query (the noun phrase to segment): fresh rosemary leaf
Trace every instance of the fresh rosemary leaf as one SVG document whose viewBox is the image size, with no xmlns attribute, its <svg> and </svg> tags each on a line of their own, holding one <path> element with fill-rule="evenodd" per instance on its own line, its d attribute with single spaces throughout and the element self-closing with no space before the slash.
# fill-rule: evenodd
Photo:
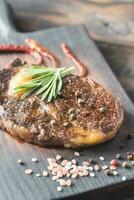
<svg viewBox="0 0 134 200">
<path fill-rule="evenodd" d="M 33 92 L 35 92 L 33 91 L 37 89 L 35 88 L 30 89 L 32 90 L 28 90 L 22 95 L 21 99 L 23 99 L 29 95 Z"/>
<path fill-rule="evenodd" d="M 57 86 L 57 92 L 58 94 L 61 90 L 62 86 L 62 81 L 60 75 L 61 74 L 58 74 L 58 78 L 59 80 Z"/>
<path fill-rule="evenodd" d="M 30 66 L 26 71 L 24 75 L 24 79 L 28 77 L 30 77 L 30 79 L 26 82 L 22 84 L 21 84 L 14 88 L 15 93 L 22 93 L 22 97 L 20 98 L 24 98 L 30 95 L 31 93 L 36 92 L 36 95 L 40 95 L 42 100 L 47 99 L 48 101 L 49 102 L 55 99 L 59 94 L 62 88 L 62 79 L 69 74 L 73 69 L 73 67 L 67 68 L 48 68 L 44 66 Z"/>
<path fill-rule="evenodd" d="M 37 95 L 40 94 L 46 90 L 47 90 L 48 86 L 49 88 L 53 80 L 53 76 L 51 79 L 49 78 L 51 80 L 45 81 L 47 82 L 43 81 L 45 82 L 43 83 L 41 88 L 36 92 Z"/>
</svg>

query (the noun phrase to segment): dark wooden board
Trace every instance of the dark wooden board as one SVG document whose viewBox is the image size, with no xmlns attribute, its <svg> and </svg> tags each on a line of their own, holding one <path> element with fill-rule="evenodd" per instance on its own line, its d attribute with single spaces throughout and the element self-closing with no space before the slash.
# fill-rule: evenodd
<svg viewBox="0 0 134 200">
<path fill-rule="evenodd" d="M 60 149 L 53 149 L 42 148 L 26 143 L 20 143 L 1 131 L 0 138 L 0 197 L 1 200 L 35 200 L 33 199 L 44 200 L 61 199 L 66 197 L 71 199 L 75 198 L 80 199 L 84 198 L 87 199 L 92 196 L 96 199 L 101 194 L 104 196 L 107 191 L 114 195 L 119 191 L 118 196 L 123 195 L 128 191 L 123 189 L 133 185 L 134 175 L 134 169 L 127 170 L 119 169 L 119 173 L 126 176 L 128 181 L 124 183 L 121 182 L 121 176 L 115 177 L 108 177 L 102 172 L 96 174 L 96 178 L 90 178 L 88 177 L 79 179 L 73 187 L 65 189 L 64 191 L 60 193 L 56 192 L 56 183 L 49 178 L 40 177 L 40 178 L 36 177 L 34 173 L 31 177 L 24 175 L 24 170 L 29 167 L 33 169 L 36 173 L 40 172 L 47 167 L 47 163 L 46 159 L 49 157 L 53 157 L 59 153 L 65 158 L 72 158 L 74 155 L 74 150 Z M 90 158 L 97 160 L 100 155 L 104 155 L 105 159 L 104 163 L 108 163 L 119 150 L 117 145 L 122 142 L 126 144 L 126 148 L 120 150 L 123 154 L 127 151 L 133 151 L 134 140 L 126 141 L 126 136 L 128 132 L 134 131 L 134 108 L 133 104 L 126 94 L 110 69 L 102 56 L 82 25 L 74 26 L 69 26 L 31 33 L 17 33 L 12 25 L 11 18 L 9 19 L 6 14 L 6 10 L 1 0 L 0 5 L 1 22 L 0 31 L 0 43 L 23 43 L 25 38 L 30 37 L 37 39 L 39 41 L 54 52 L 61 60 L 63 66 L 69 66 L 73 64 L 65 57 L 60 48 L 60 42 L 67 42 L 69 45 L 84 63 L 88 66 L 91 73 L 90 76 L 108 88 L 112 90 L 115 95 L 119 96 L 124 106 L 125 112 L 125 121 L 116 138 L 113 140 L 104 144 L 88 148 L 82 151 L 81 152 L 80 161 Z M 0 60 L 1 66 L 10 58 L 11 58 L 15 55 L 2 55 Z M 15 160 L 21 158 L 27 161 L 27 165 L 23 167 L 17 165 Z M 37 157 L 40 161 L 36 164 L 31 162 L 31 157 Z M 28 55 L 23 58 L 29 59 Z M 132 191 L 132 187 L 128 189 Z M 4 13 L 4 18 L 1 14 Z"/>
</svg>

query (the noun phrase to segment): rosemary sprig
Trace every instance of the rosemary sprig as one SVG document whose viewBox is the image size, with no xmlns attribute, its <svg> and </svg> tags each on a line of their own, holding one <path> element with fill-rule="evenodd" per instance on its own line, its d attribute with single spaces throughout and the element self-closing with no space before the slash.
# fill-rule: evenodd
<svg viewBox="0 0 134 200">
<path fill-rule="evenodd" d="M 24 75 L 24 79 L 26 80 L 26 78 L 31 78 L 24 83 L 14 88 L 15 94 L 20 93 L 24 94 L 21 97 L 22 99 L 28 96 L 33 92 L 35 92 L 36 95 L 40 95 L 42 100 L 47 99 L 48 101 L 49 102 L 55 99 L 59 94 L 62 88 L 62 79 L 72 71 L 73 67 L 67 68 L 49 68 L 42 66 L 30 66 L 27 70 Z"/>
</svg>

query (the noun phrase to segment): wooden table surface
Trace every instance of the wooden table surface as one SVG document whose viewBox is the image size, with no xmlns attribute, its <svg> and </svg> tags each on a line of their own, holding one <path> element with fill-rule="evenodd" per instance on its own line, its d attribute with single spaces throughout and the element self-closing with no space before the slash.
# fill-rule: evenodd
<svg viewBox="0 0 134 200">
<path fill-rule="evenodd" d="M 79 0 L 75 1 L 69 0 L 19 0 L 7 0 L 12 6 L 14 10 L 16 23 L 17 27 L 20 31 L 30 31 L 60 26 L 66 24 L 76 24 L 83 23 L 93 39 L 95 40 L 98 46 L 109 64 L 119 80 L 133 101 L 134 101 L 134 61 L 133 57 L 134 53 L 134 22 L 133 24 L 134 16 L 134 0 L 119 0 L 115 1 L 109 0 Z M 134 199 L 134 197 L 129 197 L 122 200 L 130 200 Z"/>
</svg>

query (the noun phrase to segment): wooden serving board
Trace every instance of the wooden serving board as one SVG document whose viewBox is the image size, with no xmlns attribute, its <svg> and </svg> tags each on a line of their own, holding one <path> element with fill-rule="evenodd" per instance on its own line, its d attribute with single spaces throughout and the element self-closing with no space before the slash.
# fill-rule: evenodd
<svg viewBox="0 0 134 200">
<path fill-rule="evenodd" d="M 105 175 L 103 171 L 96 172 L 96 178 L 87 177 L 74 180 L 74 186 L 65 189 L 61 192 L 56 192 L 57 182 L 52 181 L 50 177 L 36 177 L 35 174 L 41 172 L 47 168 L 47 157 L 54 157 L 58 154 L 60 154 L 66 159 L 70 159 L 74 157 L 74 150 L 60 149 L 50 148 L 52 149 L 42 148 L 26 143 L 20 143 L 1 130 L 0 139 L 0 199 L 3 200 L 37 200 L 68 199 L 81 199 L 83 198 L 88 199 L 91 197 L 96 199 L 101 197 L 106 198 L 107 193 L 109 194 L 108 199 L 114 195 L 122 196 L 132 191 L 134 182 L 134 167 L 128 170 L 119 168 L 119 172 L 120 176 L 109 177 Z M 82 25 L 74 26 L 68 26 L 35 32 L 29 33 L 21 33 L 17 32 L 11 18 L 11 11 L 3 1 L 0 1 L 0 43 L 13 43 L 22 44 L 26 38 L 34 38 L 54 52 L 60 59 L 62 63 L 62 66 L 69 66 L 73 63 L 65 57 L 60 47 L 61 42 L 67 43 L 73 50 L 81 60 L 89 69 L 91 77 L 113 91 L 113 93 L 119 97 L 124 105 L 125 113 L 125 120 L 117 136 L 111 141 L 101 145 L 84 149 L 80 152 L 81 156 L 79 158 L 80 162 L 92 158 L 98 160 L 99 156 L 105 156 L 105 161 L 99 161 L 102 165 L 102 162 L 106 164 L 112 159 L 114 158 L 116 153 L 120 153 L 124 154 L 129 151 L 133 151 L 134 139 L 127 141 L 125 136 L 129 133 L 134 132 L 134 108 L 133 104 L 126 94 L 102 56 Z M 1 55 L 0 59 L 1 69 L 7 61 L 15 56 L 14 54 L 9 54 L 7 55 Z M 24 172 L 26 168 L 32 168 L 35 173 L 28 177 Z M 20 166 L 15 162 L 20 158 L 26 160 L 26 165 Z M 37 157 L 40 161 L 37 163 L 31 163 L 31 157 Z M 118 147 L 120 143 L 125 143 L 125 148 L 120 150 Z M 127 177 L 127 181 L 122 184 L 121 177 L 123 175 Z M 29 57 L 25 55 L 23 58 L 27 60 Z"/>
</svg>

